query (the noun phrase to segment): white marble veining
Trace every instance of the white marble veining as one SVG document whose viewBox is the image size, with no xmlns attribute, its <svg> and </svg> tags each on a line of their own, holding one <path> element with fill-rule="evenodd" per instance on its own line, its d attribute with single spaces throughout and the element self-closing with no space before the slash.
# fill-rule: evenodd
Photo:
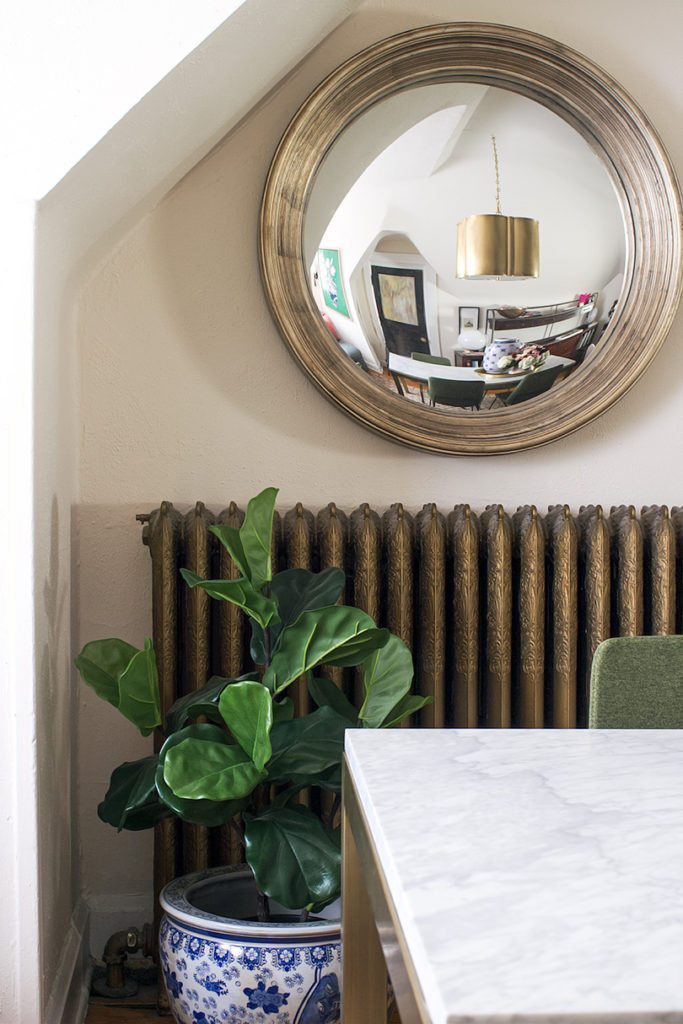
<svg viewBox="0 0 683 1024">
<path fill-rule="evenodd" d="M 427 730 L 347 731 L 347 760 L 424 991 L 433 1024 L 525 1022 L 683 1022 L 683 731 Z"/>
</svg>

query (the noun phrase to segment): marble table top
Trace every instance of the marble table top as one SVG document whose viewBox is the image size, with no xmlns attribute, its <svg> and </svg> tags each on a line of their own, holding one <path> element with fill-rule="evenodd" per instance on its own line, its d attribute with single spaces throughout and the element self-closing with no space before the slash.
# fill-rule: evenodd
<svg viewBox="0 0 683 1024">
<path fill-rule="evenodd" d="M 439 730 L 349 730 L 346 735 L 347 762 L 418 975 L 433 1024 L 545 1024 L 551 1022 L 683 1022 L 683 731 Z"/>
</svg>

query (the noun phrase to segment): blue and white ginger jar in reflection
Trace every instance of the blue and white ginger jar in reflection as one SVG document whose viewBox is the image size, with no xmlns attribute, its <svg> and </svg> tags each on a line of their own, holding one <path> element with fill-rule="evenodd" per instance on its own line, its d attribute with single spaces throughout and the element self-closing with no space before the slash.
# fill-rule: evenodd
<svg viewBox="0 0 683 1024">
<path fill-rule="evenodd" d="M 520 343 L 518 339 L 497 339 L 487 345 L 484 351 L 483 360 L 483 369 L 488 373 L 502 372 L 498 364 L 501 359 L 518 351 L 520 347 Z"/>
<path fill-rule="evenodd" d="M 226 907 L 237 916 L 253 905 L 253 879 L 248 871 L 220 868 L 181 877 L 163 889 L 160 899 L 165 912 L 160 929 L 160 962 L 173 1016 L 177 1024 L 340 1024 L 341 936 L 338 905 L 323 912 L 331 919 L 306 922 L 264 923 L 226 916 Z M 283 913 L 282 908 L 274 907 L 274 913 Z"/>
</svg>

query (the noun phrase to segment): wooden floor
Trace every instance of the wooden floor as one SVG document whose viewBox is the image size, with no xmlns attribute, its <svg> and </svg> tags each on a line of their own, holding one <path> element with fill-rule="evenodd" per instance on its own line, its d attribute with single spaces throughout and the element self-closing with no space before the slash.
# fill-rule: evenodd
<svg viewBox="0 0 683 1024">
<path fill-rule="evenodd" d="M 168 1016 L 159 1017 L 155 1007 L 156 999 L 146 991 L 141 998 L 127 1000 L 115 1003 L 96 999 L 91 1002 L 85 1024 L 153 1024 L 164 1024 L 172 1024 L 172 1018 Z M 390 1024 L 401 1024 L 397 1013 L 391 1016 Z"/>
<path fill-rule="evenodd" d="M 95 1005 L 91 1004 L 86 1020 L 86 1024 L 151 1024 L 151 1022 L 170 1021 L 168 1017 L 160 1018 L 154 1009 L 129 1007 L 117 1007 L 110 1005 L 99 1004 Z"/>
<path fill-rule="evenodd" d="M 158 993 L 156 984 L 140 982 L 136 995 L 120 1000 L 106 1000 L 92 995 L 85 1024 L 146 1024 L 150 1022 L 172 1024 L 172 1018 L 168 1016 L 160 1017 L 156 1011 Z"/>
<path fill-rule="evenodd" d="M 85 1024 L 150 1024 L 154 1022 L 160 1024 L 164 1021 L 170 1022 L 171 1018 L 158 1016 L 155 1010 L 139 1009 L 128 1007 L 96 1006 L 91 1005 Z M 389 1024 L 400 1024 L 400 1019 L 396 1015 Z"/>
</svg>

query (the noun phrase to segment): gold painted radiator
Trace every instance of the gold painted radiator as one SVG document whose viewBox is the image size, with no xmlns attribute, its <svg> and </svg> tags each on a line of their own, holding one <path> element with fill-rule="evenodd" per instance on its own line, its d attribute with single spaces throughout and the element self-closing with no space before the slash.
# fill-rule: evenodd
<svg viewBox="0 0 683 1024">
<path fill-rule="evenodd" d="M 591 659 L 597 643 L 610 636 L 683 632 L 683 509 L 618 507 L 607 514 L 592 505 L 573 515 L 567 506 L 554 506 L 543 516 L 531 505 L 509 514 L 500 506 L 491 506 L 479 515 L 463 504 L 446 513 L 429 503 L 412 515 L 399 503 L 380 513 L 364 504 L 348 515 L 331 502 L 316 515 L 299 505 L 276 518 L 273 556 L 277 568 L 341 566 L 347 574 L 346 603 L 357 605 L 400 636 L 414 651 L 417 691 L 435 697 L 416 726 L 567 728 L 585 725 Z M 238 576 L 229 556 L 208 531 L 213 521 L 239 526 L 244 514 L 234 503 L 216 516 L 201 503 L 184 515 L 167 502 L 149 515 L 140 516 L 153 564 L 153 628 L 164 710 L 180 695 L 202 685 L 210 675 L 237 676 L 248 666 L 248 631 L 243 614 L 230 604 L 212 601 L 200 588 L 187 589 L 177 571 L 184 566 L 204 576 Z M 157 828 L 155 847 L 155 883 L 157 890 L 181 872 L 240 859 L 228 828 L 211 830 L 164 820 Z M 359 685 L 357 672 L 332 668 L 328 673 L 351 696 Z M 294 698 L 306 709 L 308 694 L 301 686 Z"/>
</svg>

